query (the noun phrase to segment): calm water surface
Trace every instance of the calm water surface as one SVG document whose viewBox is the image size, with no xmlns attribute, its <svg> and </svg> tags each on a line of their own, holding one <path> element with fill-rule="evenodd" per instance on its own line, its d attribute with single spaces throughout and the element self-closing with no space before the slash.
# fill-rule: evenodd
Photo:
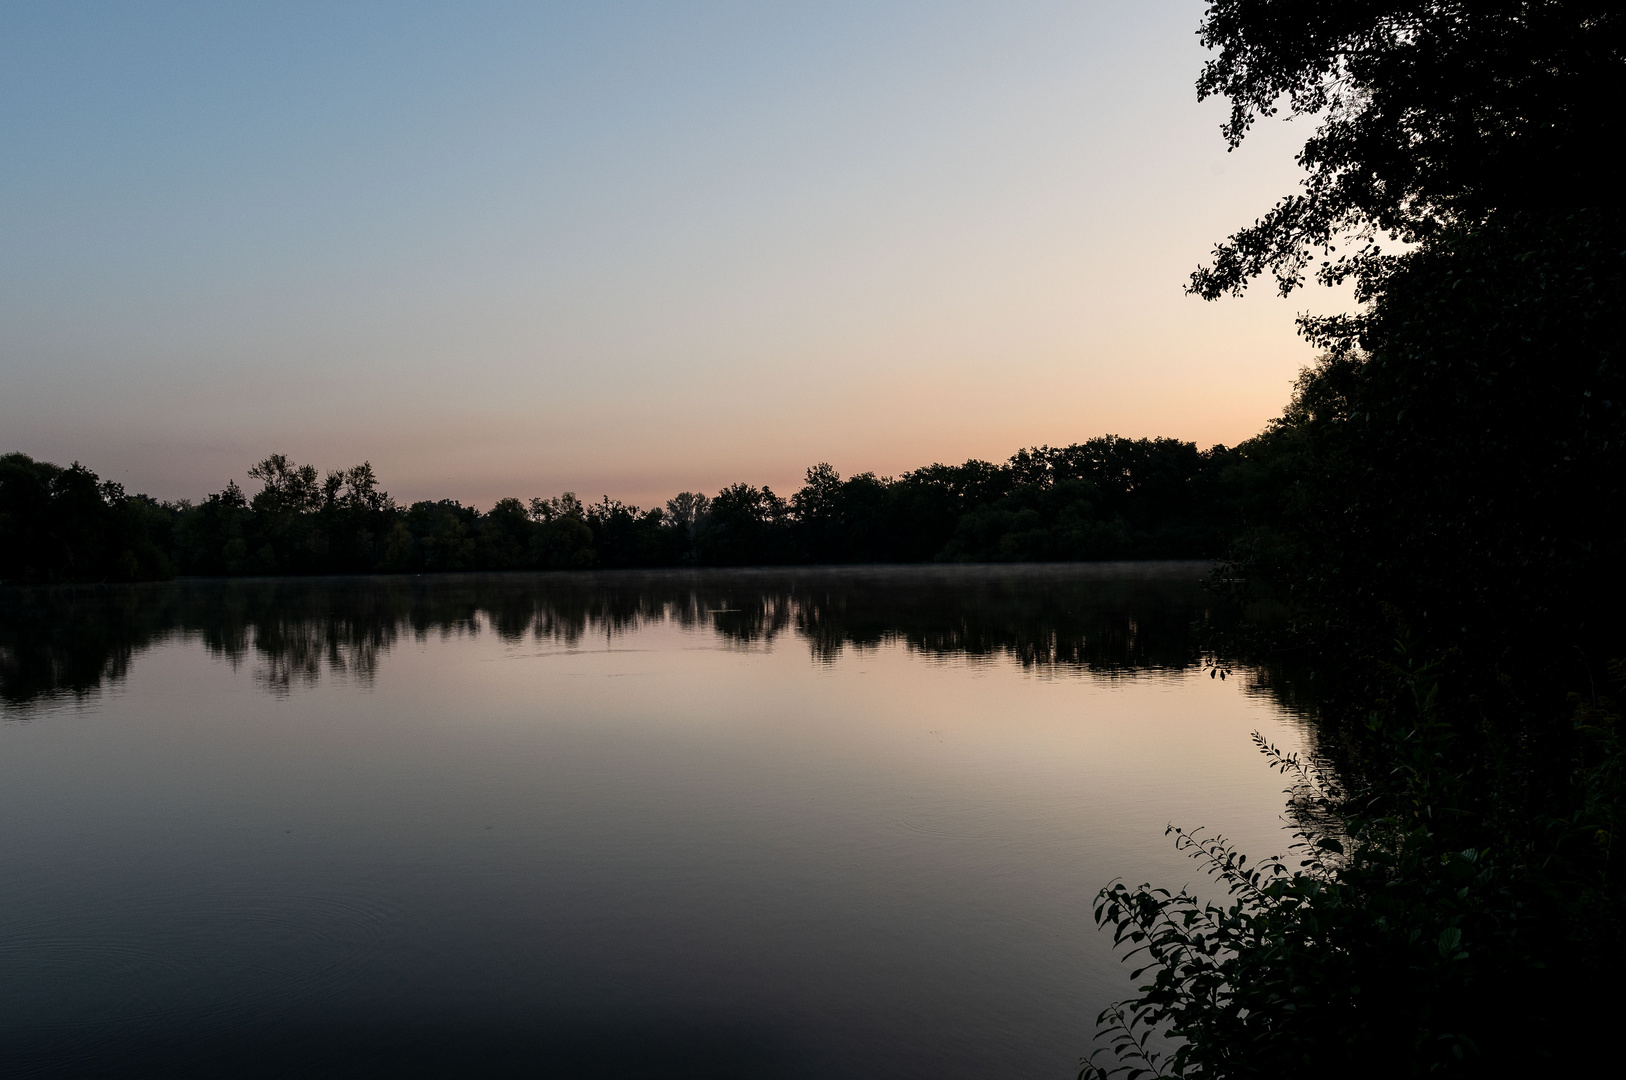
<svg viewBox="0 0 1626 1080">
<path fill-rule="evenodd" d="M 213 582 L 0 594 L 0 1067 L 6 1076 L 351 1076 L 1070 1077 L 1090 1041 L 1095 1013 L 1130 983 L 1089 913 L 1093 892 L 1115 876 L 1177 885 L 1201 876 L 1162 836 L 1167 822 L 1219 828 L 1253 852 L 1282 848 L 1280 783 L 1249 744 L 1252 730 L 1296 747 L 1300 726 L 1245 676 L 1213 680 L 1201 666 L 1196 625 L 1208 615 L 1196 563 L 1078 567 L 932 568 Z"/>
</svg>

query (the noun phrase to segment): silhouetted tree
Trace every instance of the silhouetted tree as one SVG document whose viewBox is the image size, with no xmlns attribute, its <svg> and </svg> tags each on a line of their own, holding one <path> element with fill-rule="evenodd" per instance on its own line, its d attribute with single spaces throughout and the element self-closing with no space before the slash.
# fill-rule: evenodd
<svg viewBox="0 0 1626 1080">
<path fill-rule="evenodd" d="M 704 525 L 697 536 L 696 547 L 699 562 L 708 565 L 734 565 L 767 564 L 787 561 L 790 554 L 784 528 L 789 516 L 789 505 L 767 488 L 759 488 L 741 483 L 722 489 L 710 502 Z"/>
<path fill-rule="evenodd" d="M 12 582 L 130 581 L 169 577 L 174 573 L 168 554 L 172 521 L 169 513 L 147 496 L 128 496 L 120 484 L 100 481 L 97 475 L 76 462 L 67 469 L 17 452 L 0 456 L 0 580 Z"/>
<path fill-rule="evenodd" d="M 414 568 L 432 571 L 463 571 L 476 569 L 478 565 L 477 533 L 478 513 L 474 508 L 462 506 L 457 500 L 422 501 L 412 504 L 407 513 L 407 525 L 414 538 Z"/>
<path fill-rule="evenodd" d="M 1336 0 L 1215 0 L 1206 10 L 1199 38 L 1219 55 L 1207 62 L 1198 83 L 1198 99 L 1222 95 L 1232 107 L 1223 135 L 1234 149 L 1256 121 L 1286 108 L 1291 115 L 1320 121 L 1298 155 L 1306 173 L 1302 188 L 1216 249 L 1213 263 L 1193 274 L 1192 289 L 1209 298 L 1241 290 L 1253 279 L 1270 272 L 1284 294 L 1297 287 L 1318 257 L 1317 277 L 1332 284 L 1354 277 L 1366 299 L 1382 291 L 1398 253 L 1381 247 L 1384 237 L 1422 244 L 1449 231 L 1476 230 L 1508 215 L 1531 213 L 1562 221 L 1572 213 L 1619 206 L 1620 194 L 1616 149 L 1626 140 L 1626 118 L 1616 106 L 1626 57 L 1626 17 L 1617 4 L 1600 0 L 1425 0 L 1390 4 Z"/>
<path fill-rule="evenodd" d="M 575 493 L 568 492 L 552 500 L 533 498 L 530 504 L 531 516 L 540 524 L 532 538 L 532 560 L 534 565 L 547 569 L 577 569 L 591 566 L 597 560 L 593 546 L 593 532 L 587 522 L 585 508 Z"/>
<path fill-rule="evenodd" d="M 1622 714 L 1602 662 L 1626 650 L 1618 613 L 1626 594 L 1622 353 L 1626 332 L 1626 225 L 1614 160 L 1625 122 L 1615 104 L 1626 85 L 1626 12 L 1603 2 L 1350 3 L 1331 0 L 1217 0 L 1207 8 L 1201 37 L 1220 54 L 1205 68 L 1198 91 L 1231 99 L 1230 143 L 1280 107 L 1317 125 L 1303 148 L 1304 188 L 1219 246 L 1190 289 L 1213 299 L 1268 274 L 1285 295 L 1311 272 L 1324 283 L 1352 282 L 1364 309 L 1352 316 L 1300 321 L 1307 338 L 1325 350 L 1278 423 L 1225 457 L 1221 483 L 1245 524 L 1230 579 L 1244 578 L 1243 600 L 1278 602 L 1282 630 L 1261 632 L 1267 658 L 1291 657 L 1315 675 L 1320 730 L 1337 774 L 1274 757 L 1296 782 L 1304 861 L 1244 866 L 1224 842 L 1181 840 L 1232 893 L 1223 908 L 1148 888 L 1103 890 L 1097 916 L 1146 958 L 1136 1000 L 1102 1018 L 1118 1041 L 1085 1076 L 1140 1069 L 1163 1076 L 1389 1075 L 1589 1073 L 1604 1045 L 1577 1033 L 1607 1030 L 1623 939 L 1611 912 L 1624 880 L 1610 852 L 1626 781 L 1618 735 Z M 1169 1057 L 1151 1032 L 1174 1036 Z"/>
<path fill-rule="evenodd" d="M 1220 458 L 1177 440 L 1130 440 L 1109 436 L 1068 447 L 1024 449 L 1003 465 L 973 460 L 958 466 L 934 465 L 894 478 L 864 472 L 844 479 L 827 463 L 808 469 L 806 484 L 787 501 L 765 488 L 736 483 L 713 498 L 686 491 L 648 512 L 606 497 L 589 506 L 570 491 L 554 498 L 502 499 L 485 513 L 449 499 L 399 507 L 383 489 L 370 462 L 324 473 L 281 454 L 270 454 L 247 470 L 261 488 L 249 498 L 234 481 L 201 502 L 165 504 L 97 487 L 93 476 L 63 469 L 63 489 L 116 507 L 126 535 L 147 537 L 127 544 L 140 569 L 108 570 L 104 576 L 152 575 L 166 558 L 182 573 L 200 575 L 374 573 L 805 563 L 910 562 L 945 560 L 1200 557 L 1213 554 L 1234 513 L 1218 479 Z M 1077 479 L 1090 489 L 1094 540 L 1080 541 L 1073 511 L 1056 510 L 1059 488 Z M 1053 508 L 1040 531 L 1062 529 L 1044 537 L 1014 516 L 1040 505 Z M 78 525 L 61 524 L 88 544 L 105 516 L 99 510 Z M 26 559 L 73 556 L 73 544 L 30 548 Z"/>
</svg>

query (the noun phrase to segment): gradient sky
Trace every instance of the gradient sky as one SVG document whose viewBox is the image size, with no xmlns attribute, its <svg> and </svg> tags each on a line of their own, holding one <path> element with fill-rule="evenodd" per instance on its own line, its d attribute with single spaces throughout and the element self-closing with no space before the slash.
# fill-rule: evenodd
<svg viewBox="0 0 1626 1080">
<path fill-rule="evenodd" d="M 1323 291 L 1204 304 L 1181 287 L 1212 245 L 1295 187 L 1302 128 L 1272 122 L 1231 155 L 1219 135 L 1224 103 L 1195 101 L 1200 0 L 1147 3 L 459 3 L 0 4 L 0 448 L 87 466 L 159 498 L 201 497 L 274 449 L 330 469 L 369 457 L 396 498 L 455 497 L 484 506 L 501 495 L 606 494 L 645 504 L 743 479 L 788 493 L 814 461 L 884 474 L 1111 432 L 1237 443 L 1278 412 L 1310 350 L 1294 336 L 1293 315 L 1347 304 Z"/>
</svg>

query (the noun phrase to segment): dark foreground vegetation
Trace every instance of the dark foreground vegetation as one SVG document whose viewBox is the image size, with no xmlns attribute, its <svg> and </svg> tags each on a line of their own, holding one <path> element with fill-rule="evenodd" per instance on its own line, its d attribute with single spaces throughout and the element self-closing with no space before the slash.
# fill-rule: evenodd
<svg viewBox="0 0 1626 1080">
<path fill-rule="evenodd" d="M 399 506 L 382 490 L 370 464 L 325 474 L 273 454 L 248 471 L 261 487 L 250 497 L 234 483 L 199 503 L 166 503 L 127 493 L 78 464 L 65 468 L 14 453 L 0 458 L 0 580 L 28 583 L 152 580 L 181 575 L 251 575 L 949 561 L 1022 561 L 1212 557 L 1224 553 L 1241 496 L 1227 481 L 1238 454 L 1169 439 L 1133 440 L 1108 436 L 1064 448 L 1025 449 L 1003 464 L 932 465 L 891 479 L 865 473 L 844 480 L 826 464 L 808 470 L 805 486 L 785 500 L 768 489 L 737 483 L 710 497 L 688 491 L 647 512 L 607 498 L 588 505 L 571 492 L 552 499 L 504 499 L 484 513 L 450 499 Z"/>
<path fill-rule="evenodd" d="M 1213 299 L 1270 274 L 1286 294 L 1310 271 L 1326 282 L 1353 281 L 1365 305 L 1359 317 L 1302 321 L 1304 333 L 1325 350 L 1282 418 L 1248 447 L 1245 468 L 1258 470 L 1226 579 L 1251 618 L 1220 646 L 1315 687 L 1318 751 L 1305 761 L 1266 752 L 1286 777 L 1301 843 L 1296 857 L 1250 862 L 1213 833 L 1170 830 L 1211 875 L 1203 896 L 1116 884 L 1101 893 L 1095 915 L 1128 950 L 1138 995 L 1103 1015 L 1103 1043 L 1081 1074 L 1228 1077 L 1614 1074 L 1622 956 L 1622 860 L 1613 856 L 1625 776 L 1620 744 L 1626 566 L 1626 383 L 1626 220 L 1613 159 L 1626 134 L 1616 102 L 1626 87 L 1626 10 L 1604 2 L 1356 4 L 1329 0 L 1222 0 L 1208 7 L 1201 35 L 1216 52 L 1198 87 L 1231 100 L 1230 141 L 1279 107 L 1320 122 L 1301 152 L 1305 187 L 1218 248 L 1192 290 Z"/>
</svg>

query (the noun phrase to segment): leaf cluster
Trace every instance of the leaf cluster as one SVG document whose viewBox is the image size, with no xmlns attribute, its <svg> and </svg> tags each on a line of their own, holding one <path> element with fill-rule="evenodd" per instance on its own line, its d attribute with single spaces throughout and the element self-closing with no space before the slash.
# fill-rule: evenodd
<svg viewBox="0 0 1626 1080">
<path fill-rule="evenodd" d="M 1619 203 L 1614 155 L 1626 136 L 1626 119 L 1616 105 L 1626 68 L 1626 12 L 1601 0 L 1218 0 L 1208 6 L 1198 36 L 1216 54 L 1198 80 L 1198 97 L 1223 96 L 1232 104 L 1223 134 L 1234 149 L 1258 120 L 1281 113 L 1318 123 L 1297 156 L 1306 174 L 1301 188 L 1215 249 L 1212 262 L 1193 273 L 1190 290 L 1207 298 L 1242 292 L 1250 280 L 1270 273 L 1283 296 L 1299 286 L 1316 259 L 1315 278 L 1330 285 L 1353 277 L 1364 300 L 1377 294 L 1396 243 L 1423 243 L 1446 228 L 1474 228 L 1498 214 L 1598 208 Z"/>
<path fill-rule="evenodd" d="M 1610 732 L 1594 741 L 1595 755 L 1576 772 L 1574 798 L 1544 811 L 1483 803 L 1476 762 L 1459 747 L 1461 726 L 1441 692 L 1448 680 L 1440 662 L 1419 662 L 1403 642 L 1385 665 L 1390 695 L 1366 717 L 1370 766 L 1355 784 L 1256 739 L 1272 765 L 1290 778 L 1289 807 L 1296 825 L 1294 855 L 1252 865 L 1223 838 L 1169 827 L 1177 846 L 1197 859 L 1227 898 L 1116 883 L 1101 891 L 1093 914 L 1136 966 L 1137 995 L 1100 1013 L 1100 1047 L 1081 1066 L 1081 1078 L 1419 1075 L 1524 1068 L 1544 1070 L 1588 1057 L 1563 1037 L 1582 1017 L 1608 1008 L 1594 993 L 1607 983 L 1617 945 L 1600 938 L 1592 925 L 1621 884 L 1607 851 L 1619 803 L 1621 762 L 1610 705 L 1586 715 Z"/>
</svg>

